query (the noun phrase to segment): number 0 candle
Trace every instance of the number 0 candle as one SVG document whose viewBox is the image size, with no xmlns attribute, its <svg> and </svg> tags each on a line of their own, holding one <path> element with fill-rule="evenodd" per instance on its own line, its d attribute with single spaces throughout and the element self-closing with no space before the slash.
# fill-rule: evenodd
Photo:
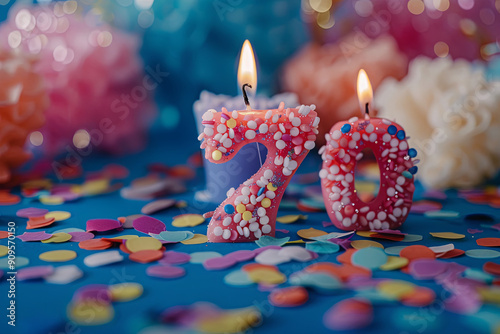
<svg viewBox="0 0 500 334">
<path fill-rule="evenodd" d="M 265 161 L 258 171 L 236 189 L 232 188 L 228 191 L 226 200 L 213 212 L 207 234 L 209 242 L 242 242 L 258 240 L 262 235 L 274 236 L 277 211 L 284 192 L 291 178 L 309 151 L 314 148 L 319 120 L 313 106 L 301 106 L 297 108 L 285 108 L 282 102 L 277 110 L 251 110 L 245 91 L 246 83 L 243 88 L 247 110 L 229 112 L 224 107 L 220 113 L 210 109 L 203 116 L 203 125 L 211 130 L 200 135 L 201 147 L 205 149 L 205 158 L 214 163 L 224 163 L 232 159 L 243 146 L 257 142 L 266 146 L 268 153 Z"/>
<path fill-rule="evenodd" d="M 413 175 L 418 171 L 412 160 L 417 154 L 416 150 L 408 147 L 406 133 L 400 125 L 387 119 L 370 117 L 369 112 L 372 102 L 372 89 L 365 71 L 360 69 L 357 86 L 360 105 L 365 115 L 364 119 L 353 117 L 347 121 L 336 123 L 326 135 L 327 144 L 320 149 L 323 161 L 322 168 L 320 174 L 323 196 L 328 214 L 335 226 L 343 230 L 375 230 L 396 229 L 400 227 L 409 213 L 415 188 Z M 355 187 L 355 165 L 363 156 L 362 151 L 366 148 L 372 149 L 377 160 L 380 172 L 380 183 L 379 192 L 376 198 L 368 203 L 361 201 L 357 195 Z"/>
</svg>

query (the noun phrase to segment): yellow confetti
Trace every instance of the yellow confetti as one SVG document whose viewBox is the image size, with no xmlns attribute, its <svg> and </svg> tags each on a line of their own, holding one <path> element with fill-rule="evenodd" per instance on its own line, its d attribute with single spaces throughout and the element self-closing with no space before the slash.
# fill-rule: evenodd
<svg viewBox="0 0 500 334">
<path fill-rule="evenodd" d="M 8 247 L 3 245 L 0 245 L 0 257 L 2 257 L 8 254 Z"/>
<path fill-rule="evenodd" d="M 377 247 L 383 249 L 384 249 L 384 246 L 378 242 L 370 240 L 355 240 L 351 242 L 351 246 L 356 249 L 360 249 L 368 247 Z"/>
<path fill-rule="evenodd" d="M 70 305 L 68 309 L 68 317 L 78 325 L 101 325 L 107 323 L 113 319 L 114 315 L 114 311 L 111 305 L 105 303 L 101 303 L 94 301 L 86 301 L 84 302 L 80 302 Z"/>
<path fill-rule="evenodd" d="M 48 179 L 40 179 L 36 180 L 31 180 L 23 183 L 22 186 L 24 188 L 32 188 L 30 189 L 36 188 L 49 189 L 52 185 L 52 181 Z"/>
<path fill-rule="evenodd" d="M 186 205 L 188 205 L 186 201 L 182 200 L 180 200 L 176 202 L 175 206 L 179 208 L 184 208 L 188 206 Z"/>
<path fill-rule="evenodd" d="M 357 231 L 356 234 L 362 237 L 370 237 L 377 232 L 367 231 Z"/>
<path fill-rule="evenodd" d="M 40 196 L 39 199 L 42 204 L 49 205 L 59 205 L 64 203 L 64 198 L 60 196 Z"/>
<path fill-rule="evenodd" d="M 394 270 L 402 268 L 407 265 L 409 262 L 408 258 L 393 256 L 389 256 L 387 262 L 383 265 L 378 268 L 385 271 L 387 271 Z"/>
<path fill-rule="evenodd" d="M 246 332 L 247 329 L 260 323 L 261 315 L 255 308 L 248 308 L 242 310 L 226 312 L 217 316 L 208 317 L 200 321 L 200 322 L 196 327 L 199 332 L 207 333 L 211 334 L 226 333 L 230 334 Z"/>
<path fill-rule="evenodd" d="M 299 240 L 289 241 L 285 244 L 304 244 L 305 242 L 304 240 L 300 239 Z"/>
<path fill-rule="evenodd" d="M 279 272 L 274 269 L 262 268 L 252 269 L 248 274 L 250 280 L 256 283 L 275 284 L 280 284 L 286 282 L 286 276 Z"/>
<path fill-rule="evenodd" d="M 125 282 L 127 283 L 115 284 L 109 286 L 109 290 L 113 301 L 125 302 L 133 300 L 139 297 L 143 294 L 143 287 L 141 284 L 133 282 Z"/>
<path fill-rule="evenodd" d="M 481 287 L 477 289 L 477 290 L 483 302 L 496 304 L 500 306 L 500 289 L 496 287 L 495 288 L 489 287 Z"/>
<path fill-rule="evenodd" d="M 208 242 L 208 239 L 206 235 L 202 234 L 194 234 L 193 238 L 192 238 L 188 240 L 181 241 L 182 244 L 200 244 Z"/>
<path fill-rule="evenodd" d="M 138 238 L 140 237 L 136 235 L 121 235 L 123 236 L 118 236 L 110 238 L 107 239 L 117 239 L 128 240 Z"/>
<path fill-rule="evenodd" d="M 134 253 L 143 250 L 157 250 L 161 249 L 162 245 L 162 243 L 158 240 L 154 238 L 150 237 L 138 237 L 140 238 L 136 238 L 128 239 L 126 242 L 126 248 L 130 251 Z"/>
<path fill-rule="evenodd" d="M 55 251 L 51 251 L 45 252 L 39 255 L 39 258 L 44 261 L 49 262 L 65 262 L 76 258 L 77 254 L 75 251 L 69 250 L 53 250 Z"/>
<path fill-rule="evenodd" d="M 64 232 L 59 232 L 54 234 L 49 238 L 40 242 L 45 243 L 61 243 L 69 241 L 72 237 L 73 236 L 69 234 Z"/>
<path fill-rule="evenodd" d="M 286 216 L 278 217 L 276 220 L 281 223 L 286 224 L 294 223 L 295 222 L 299 220 L 305 220 L 309 217 L 305 215 L 284 215 Z"/>
<path fill-rule="evenodd" d="M 51 211 L 45 215 L 45 218 L 48 219 L 54 218 L 56 222 L 59 221 L 63 221 L 70 218 L 71 217 L 71 213 L 70 212 L 62 211 Z"/>
<path fill-rule="evenodd" d="M 272 191 L 276 191 L 277 189 L 277 187 L 271 183 L 268 183 L 267 188 L 268 190 Z"/>
<path fill-rule="evenodd" d="M 409 282 L 400 280 L 390 280 L 379 283 L 377 286 L 377 290 L 381 293 L 385 295 L 399 300 L 405 296 L 411 293 L 416 289 L 415 285 Z"/>
<path fill-rule="evenodd" d="M 327 232 L 313 228 L 308 228 L 310 229 L 303 229 L 298 231 L 297 234 L 302 238 L 311 239 L 309 238 L 316 237 L 328 234 Z"/>
<path fill-rule="evenodd" d="M 452 232 L 431 232 L 430 234 L 434 237 L 438 238 L 447 239 L 461 239 L 465 238 L 465 235 Z"/>
<path fill-rule="evenodd" d="M 106 192 L 108 190 L 110 181 L 107 179 L 98 179 L 94 180 L 88 181 L 81 185 L 80 190 L 81 193 L 88 196 L 101 194 Z"/>
<path fill-rule="evenodd" d="M 205 217 L 204 219 L 202 215 L 196 214 L 186 214 L 175 217 L 172 223 L 173 226 L 178 227 L 192 227 L 197 226 L 205 222 Z"/>
</svg>

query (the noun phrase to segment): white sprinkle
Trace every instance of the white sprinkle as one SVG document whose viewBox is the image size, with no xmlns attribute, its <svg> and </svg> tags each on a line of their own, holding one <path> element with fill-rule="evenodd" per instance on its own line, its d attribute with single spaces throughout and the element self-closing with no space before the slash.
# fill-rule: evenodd
<svg viewBox="0 0 500 334">
<path fill-rule="evenodd" d="M 266 192 L 266 197 L 270 199 L 274 199 L 276 195 L 275 192 L 269 190 L 269 191 Z"/>
<path fill-rule="evenodd" d="M 263 134 L 267 133 L 268 129 L 268 125 L 264 123 L 260 125 L 259 127 L 259 131 L 262 135 Z"/>
<path fill-rule="evenodd" d="M 351 220 L 352 219 L 347 217 L 345 218 L 344 218 L 342 222 L 343 226 L 348 227 L 350 226 L 352 222 Z"/>
<path fill-rule="evenodd" d="M 282 133 L 285 133 L 286 131 L 284 124 L 285 123 L 279 123 L 279 127 Z"/>
<path fill-rule="evenodd" d="M 396 190 L 401 193 L 404 191 L 402 187 L 399 185 L 395 185 Z"/>
<path fill-rule="evenodd" d="M 233 129 L 231 127 L 229 130 L 229 136 L 232 140 L 234 138 L 235 134 Z"/>
<path fill-rule="evenodd" d="M 227 194 L 226 192 L 227 197 L 231 197 L 234 193 L 235 192 L 235 188 L 233 187 L 232 187 L 227 191 Z"/>
<path fill-rule="evenodd" d="M 350 142 L 349 140 L 348 146 L 350 149 L 354 149 L 356 146 L 356 141 L 352 140 Z"/>
<path fill-rule="evenodd" d="M 211 109 L 209 110 L 202 115 L 202 119 L 206 121 L 211 121 L 213 118 L 214 117 L 213 112 L 215 112 L 215 110 L 213 109 Z"/>
<path fill-rule="evenodd" d="M 251 120 L 247 122 L 247 124 L 248 128 L 252 129 L 256 129 L 257 127 L 257 123 L 255 121 Z"/>
<path fill-rule="evenodd" d="M 395 189 L 391 187 L 387 189 L 387 194 L 389 197 L 393 197 L 395 194 Z"/>
<path fill-rule="evenodd" d="M 403 204 L 404 202 L 404 200 L 403 199 L 399 199 L 395 202 L 395 206 L 399 206 Z"/>
<path fill-rule="evenodd" d="M 340 222 L 342 222 L 343 218 L 342 213 L 341 215 L 340 211 L 336 211 L 335 214 L 336 219 Z"/>
<path fill-rule="evenodd" d="M 399 140 L 397 138 L 393 138 L 390 142 L 390 145 L 393 147 L 397 147 L 399 144 Z"/>
<path fill-rule="evenodd" d="M 262 233 L 260 229 L 254 232 L 254 234 L 255 238 L 259 239 L 262 235 Z"/>
<path fill-rule="evenodd" d="M 372 133 L 374 131 L 374 127 L 373 124 L 370 123 L 365 129 L 366 133 Z"/>
<path fill-rule="evenodd" d="M 382 221 L 386 219 L 387 218 L 387 214 L 383 211 L 381 211 L 377 214 L 377 218 Z"/>
<path fill-rule="evenodd" d="M 274 123 L 278 122 L 279 118 L 279 114 L 275 114 L 272 118 L 272 122 Z"/>
<path fill-rule="evenodd" d="M 232 142 L 231 139 L 228 138 L 224 140 L 223 145 L 224 147 L 228 148 L 232 146 Z"/>
<path fill-rule="evenodd" d="M 381 229 L 386 230 L 384 229 L 389 229 L 390 226 L 388 222 L 382 222 Z"/>
<path fill-rule="evenodd" d="M 382 152 L 381 157 L 386 157 L 389 153 L 389 149 L 386 149 Z"/>
<path fill-rule="evenodd" d="M 397 220 L 397 219 L 394 215 L 390 214 L 388 216 L 392 221 L 396 222 Z"/>
<path fill-rule="evenodd" d="M 332 165 L 330 168 L 330 173 L 334 174 L 338 174 L 340 171 L 339 167 L 337 166 L 339 165 Z"/>
<path fill-rule="evenodd" d="M 239 234 L 239 235 L 243 235 L 243 230 L 241 226 L 237 226 L 237 230 Z"/>
<path fill-rule="evenodd" d="M 399 208 L 395 208 L 393 211 L 393 215 L 396 217 L 400 217 L 402 213 L 402 210 Z"/>
<path fill-rule="evenodd" d="M 393 153 L 391 153 L 390 155 L 389 153 L 389 158 L 394 159 L 398 158 L 397 157 L 397 155 Z"/>
<path fill-rule="evenodd" d="M 227 129 L 227 127 L 223 124 L 219 124 L 217 127 L 217 131 L 220 133 L 225 133 Z"/>
<path fill-rule="evenodd" d="M 257 211 L 258 216 L 261 217 L 265 216 L 266 214 L 266 209 L 262 207 L 259 207 Z"/>
<path fill-rule="evenodd" d="M 377 138 L 377 135 L 375 133 L 371 133 L 369 137 L 369 139 L 371 142 L 375 142 Z"/>
<path fill-rule="evenodd" d="M 330 193 L 329 197 L 332 201 L 336 201 L 342 196 L 338 193 Z"/>
<path fill-rule="evenodd" d="M 213 231 L 214 235 L 219 236 L 221 236 L 223 232 L 222 228 L 220 226 L 216 226 L 218 227 L 215 227 Z"/>
<path fill-rule="evenodd" d="M 337 130 L 335 130 L 332 135 L 333 136 L 331 136 L 333 140 L 338 140 L 342 135 L 341 131 Z"/>
<path fill-rule="evenodd" d="M 226 153 L 227 151 L 227 149 L 223 147 L 220 147 L 217 149 L 223 153 Z"/>
<path fill-rule="evenodd" d="M 272 178 L 273 174 L 272 170 L 268 169 L 264 172 L 264 175 L 265 179 L 269 180 L 270 179 Z"/>
<path fill-rule="evenodd" d="M 239 223 L 241 220 L 241 213 L 236 213 L 233 218 L 233 219 L 235 223 Z"/>
<path fill-rule="evenodd" d="M 297 127 L 301 125 L 301 119 L 298 117 L 296 117 L 292 119 L 291 122 L 293 126 Z"/>
<path fill-rule="evenodd" d="M 406 141 L 401 141 L 399 145 L 399 149 L 403 151 L 407 149 L 408 149 L 408 145 Z"/>
<path fill-rule="evenodd" d="M 253 223 L 249 225 L 249 230 L 253 232 L 257 231 L 259 228 L 259 224 L 257 223 Z"/>
<path fill-rule="evenodd" d="M 223 239 L 227 239 L 226 240 L 230 238 L 231 235 L 231 231 L 229 229 L 225 229 L 223 232 Z"/>
<path fill-rule="evenodd" d="M 355 213 L 354 215 L 353 213 L 352 220 L 352 224 L 355 224 L 357 220 L 358 216 L 359 215 Z"/>
<path fill-rule="evenodd" d="M 353 174 L 350 173 L 345 175 L 345 180 L 350 183 L 353 182 L 354 178 Z"/>
<path fill-rule="evenodd" d="M 245 134 L 245 137 L 250 140 L 255 138 L 256 134 L 255 131 L 251 130 L 247 130 Z"/>
<path fill-rule="evenodd" d="M 293 171 L 292 171 L 289 169 L 285 167 L 284 167 L 282 171 L 282 173 L 286 176 L 287 176 L 291 175 Z"/>
<path fill-rule="evenodd" d="M 245 227 L 243 230 L 244 232 L 244 236 L 248 238 L 250 234 L 250 232 L 248 228 L 249 227 Z"/>
<path fill-rule="evenodd" d="M 244 187 L 243 189 L 242 187 L 241 193 L 246 196 L 249 196 L 250 194 L 250 189 L 248 187 Z"/>
<path fill-rule="evenodd" d="M 279 131 L 275 133 L 273 137 L 274 140 L 278 140 L 281 139 L 282 135 L 282 132 Z"/>
<path fill-rule="evenodd" d="M 284 149 L 286 147 L 286 143 L 282 140 L 278 140 L 276 143 L 276 147 L 280 150 Z"/>
<path fill-rule="evenodd" d="M 373 220 L 375 217 L 375 213 L 374 211 L 370 211 L 366 216 L 367 220 Z"/>
<path fill-rule="evenodd" d="M 313 127 L 317 127 L 320 121 L 320 118 L 318 117 L 317 116 L 314 120 L 312 125 Z"/>
<path fill-rule="evenodd" d="M 290 134 L 291 136 L 295 136 L 299 135 L 300 131 L 297 127 L 294 127 L 290 129 Z"/>
<path fill-rule="evenodd" d="M 360 212 L 363 213 L 367 212 L 370 208 L 371 207 L 366 206 L 362 208 L 361 207 Z"/>
<path fill-rule="evenodd" d="M 272 114 L 272 110 L 269 110 L 266 112 L 265 119 L 267 119 L 271 118 Z"/>
<path fill-rule="evenodd" d="M 358 117 L 353 117 L 348 120 L 349 123 L 353 123 L 358 121 Z"/>
<path fill-rule="evenodd" d="M 332 204 L 332 209 L 334 212 L 338 212 L 341 208 L 342 204 L 340 202 L 336 202 Z"/>
<path fill-rule="evenodd" d="M 214 130 L 212 128 L 206 127 L 205 126 L 204 131 L 205 135 L 210 136 L 212 136 L 214 134 Z"/>
<path fill-rule="evenodd" d="M 276 156 L 274 162 L 275 165 L 279 165 L 278 166 L 283 164 L 283 159 L 284 161 L 283 157 L 279 156 Z"/>
<path fill-rule="evenodd" d="M 244 227 L 247 225 L 248 221 L 242 220 L 241 222 L 240 220 L 239 226 Z"/>
<path fill-rule="evenodd" d="M 399 176 L 396 181 L 397 184 L 399 185 L 403 185 L 405 182 L 406 181 L 404 176 Z"/>
<path fill-rule="evenodd" d="M 270 233 L 272 228 L 271 227 L 270 225 L 264 225 L 262 228 L 262 232 L 265 234 Z"/>
<path fill-rule="evenodd" d="M 382 122 L 387 125 L 391 125 L 392 124 L 388 119 L 382 118 Z"/>
<path fill-rule="evenodd" d="M 232 220 L 232 218 L 230 217 L 226 217 L 225 219 L 224 217 L 223 224 L 225 226 L 229 226 L 231 224 Z"/>
<path fill-rule="evenodd" d="M 237 119 L 239 115 L 239 114 L 235 109 L 232 113 L 232 117 L 233 119 Z"/>
<path fill-rule="evenodd" d="M 328 173 L 329 172 L 325 169 L 321 169 L 319 173 L 320 178 L 323 179 L 327 177 Z"/>
<path fill-rule="evenodd" d="M 382 138 L 383 141 L 385 142 L 389 142 L 391 139 L 391 135 L 387 133 L 385 133 Z"/>
<path fill-rule="evenodd" d="M 304 144 L 304 148 L 308 150 L 312 150 L 315 146 L 315 142 L 313 141 L 306 141 Z"/>
<path fill-rule="evenodd" d="M 268 224 L 270 220 L 268 216 L 264 216 L 260 218 L 260 224 L 264 225 Z"/>
<path fill-rule="evenodd" d="M 373 221 L 373 225 L 374 229 L 381 229 L 382 225 L 382 223 L 378 220 L 376 219 Z"/>
</svg>

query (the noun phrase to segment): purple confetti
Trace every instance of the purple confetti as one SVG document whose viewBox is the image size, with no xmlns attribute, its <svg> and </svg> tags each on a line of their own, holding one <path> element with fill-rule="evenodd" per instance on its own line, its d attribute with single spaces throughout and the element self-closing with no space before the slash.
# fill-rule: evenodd
<svg viewBox="0 0 500 334">
<path fill-rule="evenodd" d="M 427 212 L 430 211 L 437 211 L 441 210 L 441 206 L 439 204 L 435 203 L 428 202 L 418 203 L 418 202 L 413 204 L 410 210 L 411 213 L 418 213 L 422 214 Z"/>
<path fill-rule="evenodd" d="M 423 197 L 436 199 L 440 199 L 442 200 L 447 199 L 447 195 L 443 192 L 438 190 L 427 190 L 423 195 Z"/>
<path fill-rule="evenodd" d="M 159 261 L 160 264 L 168 265 L 183 264 L 188 262 L 191 258 L 190 254 L 181 252 L 171 251 L 167 251 L 165 252 L 164 253 L 164 257 L 160 260 Z"/>
<path fill-rule="evenodd" d="M 333 226 L 334 225 L 333 222 L 325 221 L 322 222 L 323 227 Z"/>
<path fill-rule="evenodd" d="M 233 252 L 226 255 L 225 257 L 228 257 L 233 259 L 238 262 L 248 261 L 256 257 L 256 252 L 252 250 L 239 250 L 234 252 Z"/>
<path fill-rule="evenodd" d="M 275 245 L 269 245 L 271 246 L 267 246 L 259 248 L 255 250 L 254 249 L 255 255 L 255 256 L 259 255 L 261 253 L 266 250 L 270 249 L 274 249 L 278 250 L 282 248 L 282 247 Z"/>
<path fill-rule="evenodd" d="M 92 219 L 87 221 L 86 226 L 86 230 L 89 231 L 94 231 L 101 232 L 108 231 L 120 228 L 122 227 L 122 223 L 120 221 L 111 219 Z"/>
<path fill-rule="evenodd" d="M 482 304 L 476 292 L 471 290 L 467 291 L 461 291 L 453 295 L 444 301 L 445 309 L 455 313 L 462 314 L 472 314 L 477 312 L 480 308 Z"/>
<path fill-rule="evenodd" d="M 417 259 L 412 261 L 409 265 L 409 271 L 412 276 L 416 279 L 432 279 L 439 275 L 444 273 L 448 267 L 448 263 L 431 259 Z"/>
<path fill-rule="evenodd" d="M 217 270 L 226 269 L 235 265 L 238 262 L 233 258 L 225 256 L 221 256 L 223 257 L 218 257 L 210 258 L 204 261 L 203 265 L 206 270 Z"/>
<path fill-rule="evenodd" d="M 30 208 L 25 208 L 21 209 L 16 212 L 16 216 L 24 218 L 36 217 L 40 217 L 45 215 L 45 214 L 49 212 L 49 210 L 45 209 L 29 207 Z"/>
<path fill-rule="evenodd" d="M 133 225 L 134 229 L 140 232 L 147 234 L 152 233 L 156 234 L 160 234 L 161 232 L 166 231 L 166 227 L 164 223 L 161 221 L 152 217 L 147 216 L 143 216 L 138 218 L 133 221 Z"/>
<path fill-rule="evenodd" d="M 176 278 L 181 277 L 185 275 L 185 269 L 181 267 L 170 266 L 162 265 L 155 265 L 147 268 L 146 273 L 150 276 L 164 278 Z"/>
<path fill-rule="evenodd" d="M 52 235 L 52 234 L 47 233 L 44 231 L 40 231 L 42 232 L 25 232 L 21 235 L 17 236 L 17 238 L 18 238 L 24 242 L 33 241 L 40 241 L 48 239 L 53 236 Z"/>
<path fill-rule="evenodd" d="M 279 232 L 287 234 L 289 233 L 289 230 L 283 229 L 276 229 L 276 232 Z"/>
<path fill-rule="evenodd" d="M 93 234 L 89 232 L 71 232 L 67 233 L 70 234 L 72 236 L 70 240 L 68 241 L 75 242 L 79 242 L 92 239 L 94 238 L 94 234 Z"/>
<path fill-rule="evenodd" d="M 470 228 L 466 230 L 468 231 L 467 232 L 471 234 L 482 233 L 483 231 L 484 230 Z"/>
<path fill-rule="evenodd" d="M 18 270 L 16 278 L 20 281 L 38 279 L 43 278 L 50 275 L 54 272 L 54 267 L 52 266 L 35 266 L 33 267 L 23 268 Z"/>
<path fill-rule="evenodd" d="M 83 286 L 74 293 L 73 297 L 73 301 L 76 302 L 84 301 L 88 300 L 92 301 L 96 301 L 100 303 L 110 304 L 112 300 L 111 292 L 109 290 L 108 286 L 103 284 L 93 284 L 91 285 Z"/>
<path fill-rule="evenodd" d="M 373 230 L 369 231 L 372 232 L 384 234 L 396 235 L 400 235 L 403 236 L 408 234 L 402 232 L 398 230 L 384 229 L 386 230 Z"/>
</svg>

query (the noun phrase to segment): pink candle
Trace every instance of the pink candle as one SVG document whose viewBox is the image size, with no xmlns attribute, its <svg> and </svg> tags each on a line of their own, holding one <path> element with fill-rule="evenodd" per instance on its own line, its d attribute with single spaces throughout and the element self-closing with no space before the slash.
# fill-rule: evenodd
<svg viewBox="0 0 500 334">
<path fill-rule="evenodd" d="M 372 96 L 371 86 L 365 71 L 361 70 L 358 77 L 358 95 L 362 108 L 365 112 L 365 119 L 354 117 L 346 121 L 336 123 L 325 137 L 328 143 L 319 150 L 323 160 L 322 168 L 320 172 L 322 190 L 328 214 L 335 226 L 343 230 L 373 230 L 396 229 L 404 222 L 409 213 L 415 188 L 413 175 L 418 171 L 412 160 L 416 155 L 416 150 L 408 147 L 407 137 L 403 128 L 396 123 L 383 118 L 369 118 L 369 112 Z M 380 184 L 378 196 L 371 203 L 366 203 L 360 200 L 356 193 L 354 178 L 354 172 L 356 164 L 363 156 L 362 152 L 366 147 L 373 151 L 378 163 L 380 171 Z"/>
<path fill-rule="evenodd" d="M 267 158 L 257 173 L 247 180 L 236 189 L 232 188 L 228 191 L 226 200 L 213 212 L 207 235 L 210 242 L 244 242 L 257 240 L 263 235 L 274 236 L 277 211 L 284 192 L 291 178 L 309 151 L 314 148 L 319 120 L 313 106 L 303 106 L 296 108 L 285 108 L 282 102 L 277 110 L 253 110 L 249 108 L 245 111 L 228 111 L 224 107 L 220 113 L 210 109 L 203 116 L 205 129 L 198 139 L 203 140 L 201 147 L 205 149 L 205 158 L 214 163 L 224 163 L 232 159 L 243 146 L 255 142 L 262 143 L 268 150 Z"/>
</svg>

